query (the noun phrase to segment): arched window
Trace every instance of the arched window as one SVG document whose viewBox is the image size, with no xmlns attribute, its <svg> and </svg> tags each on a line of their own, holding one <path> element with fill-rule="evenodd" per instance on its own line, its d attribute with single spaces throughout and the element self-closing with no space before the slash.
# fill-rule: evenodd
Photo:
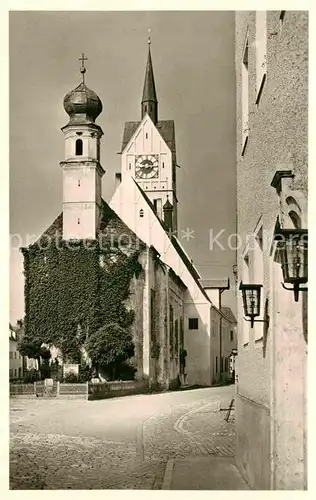
<svg viewBox="0 0 316 500">
<path fill-rule="evenodd" d="M 76 155 L 78 156 L 83 154 L 83 141 L 81 139 L 77 139 L 76 142 Z"/>
<path fill-rule="evenodd" d="M 297 201 L 291 196 L 286 197 L 286 202 L 288 206 L 288 215 L 294 227 L 294 228 L 298 229 L 302 228 L 302 213 L 301 208 Z"/>
<path fill-rule="evenodd" d="M 301 217 L 293 210 L 292 209 L 289 213 L 289 216 L 293 224 L 296 229 L 300 229 L 302 228 Z"/>
</svg>

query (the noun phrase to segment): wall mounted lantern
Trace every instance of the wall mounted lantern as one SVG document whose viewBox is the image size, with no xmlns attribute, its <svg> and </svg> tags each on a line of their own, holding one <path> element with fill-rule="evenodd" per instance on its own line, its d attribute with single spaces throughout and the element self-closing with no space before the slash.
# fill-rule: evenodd
<svg viewBox="0 0 316 500">
<path fill-rule="evenodd" d="M 307 229 L 300 229 L 295 228 L 291 229 L 279 229 L 274 239 L 277 241 L 277 247 L 280 257 L 283 275 L 284 283 L 281 283 L 284 289 L 294 291 L 294 298 L 297 303 L 299 296 L 299 291 L 307 291 L 307 287 L 300 287 L 300 285 L 307 283 L 308 279 L 308 233 Z M 292 284 L 294 287 L 287 287 L 283 284 L 286 283 Z"/>
<path fill-rule="evenodd" d="M 241 281 L 239 289 L 243 292 L 242 293 L 244 312 L 245 316 L 247 316 L 251 319 L 243 318 L 247 321 L 251 321 L 251 329 L 254 325 L 254 322 L 258 322 L 269 323 L 269 317 L 267 314 L 264 320 L 255 320 L 254 318 L 260 315 L 260 309 L 261 291 L 262 285 L 258 284 L 243 284 Z"/>
</svg>

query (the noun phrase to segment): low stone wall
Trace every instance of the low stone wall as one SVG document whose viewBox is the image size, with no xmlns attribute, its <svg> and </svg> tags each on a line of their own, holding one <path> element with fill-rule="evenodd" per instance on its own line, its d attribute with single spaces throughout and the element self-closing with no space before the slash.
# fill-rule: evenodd
<svg viewBox="0 0 316 500">
<path fill-rule="evenodd" d="M 33 384 L 10 384 L 10 397 L 32 397 L 74 399 L 87 399 L 92 400 L 123 396 L 128 395 L 145 393 L 148 389 L 148 382 L 141 380 L 133 380 L 129 381 L 117 381 L 105 383 L 63 383 L 55 382 L 49 385 L 45 384 L 45 381 L 40 381 Z"/>
<path fill-rule="evenodd" d="M 146 393 L 148 390 L 148 382 L 143 380 L 132 380 L 130 381 L 116 381 L 105 383 L 99 383 L 95 384 L 89 383 L 89 393 L 88 398 L 89 400 L 104 399 L 114 397 L 118 397 L 128 395 Z"/>
<path fill-rule="evenodd" d="M 36 391 L 35 387 L 36 386 L 32 383 L 28 384 L 10 384 L 10 396 L 35 396 Z"/>
<path fill-rule="evenodd" d="M 59 383 L 58 397 L 63 398 L 71 399 L 78 398 L 86 398 L 87 400 L 88 394 L 88 382 L 86 383 Z"/>
</svg>

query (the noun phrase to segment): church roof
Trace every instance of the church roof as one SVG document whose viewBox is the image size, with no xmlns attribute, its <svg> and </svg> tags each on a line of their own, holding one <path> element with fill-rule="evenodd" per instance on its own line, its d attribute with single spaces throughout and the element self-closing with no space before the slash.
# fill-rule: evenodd
<svg viewBox="0 0 316 500">
<path fill-rule="evenodd" d="M 140 240 L 136 235 L 121 219 L 102 198 L 102 211 L 100 227 L 97 234 L 97 239 L 101 240 L 105 243 L 111 243 L 115 245 L 116 242 L 123 233 L 128 241 L 127 249 L 130 248 L 133 252 L 136 248 L 145 247 L 145 243 Z M 63 214 L 62 212 L 44 232 L 36 242 L 35 244 L 42 245 L 43 249 L 47 246 L 49 239 L 62 238 L 63 226 Z M 124 246 L 124 239 L 120 238 L 120 247 Z"/>
<path fill-rule="evenodd" d="M 133 181 L 142 195 L 145 200 L 153 212 L 156 218 L 164 230 L 169 236 L 174 248 L 192 276 L 203 295 L 207 300 L 209 302 L 211 302 L 203 287 L 200 282 L 200 276 L 197 270 L 187 254 L 186 253 L 179 241 L 174 235 L 170 235 L 169 229 L 167 225 L 159 218 L 154 209 L 153 205 L 146 194 L 143 190 L 133 178 Z"/>
<path fill-rule="evenodd" d="M 157 122 L 156 127 L 163 138 L 174 155 L 176 150 L 175 139 L 175 128 L 173 120 L 161 120 Z M 121 151 L 123 152 L 129 142 L 136 131 L 141 122 L 139 121 L 129 121 L 125 122 L 124 129 L 122 145 Z"/>
</svg>

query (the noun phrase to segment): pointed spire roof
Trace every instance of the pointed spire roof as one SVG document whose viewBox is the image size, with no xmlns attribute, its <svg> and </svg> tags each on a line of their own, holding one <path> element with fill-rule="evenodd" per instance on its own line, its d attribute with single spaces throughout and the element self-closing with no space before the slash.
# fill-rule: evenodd
<svg viewBox="0 0 316 500">
<path fill-rule="evenodd" d="M 157 99 L 155 85 L 153 69 L 152 63 L 151 52 L 150 48 L 151 42 L 150 38 L 149 37 L 148 44 L 148 56 L 145 75 L 145 79 L 144 83 L 143 92 L 142 103 L 149 101 L 153 102 L 157 102 Z"/>
<path fill-rule="evenodd" d="M 164 211 L 173 210 L 173 207 L 169 200 L 169 196 L 167 194 L 167 199 L 164 205 L 163 204 L 163 209 Z"/>
</svg>

